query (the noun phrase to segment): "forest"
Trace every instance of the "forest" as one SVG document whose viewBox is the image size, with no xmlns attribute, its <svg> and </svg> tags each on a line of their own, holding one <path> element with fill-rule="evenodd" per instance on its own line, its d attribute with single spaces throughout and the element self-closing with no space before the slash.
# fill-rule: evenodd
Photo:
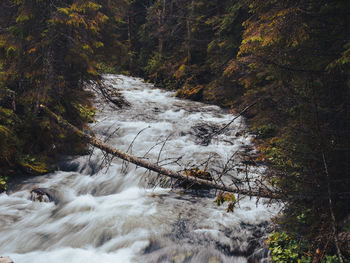
<svg viewBox="0 0 350 263">
<path fill-rule="evenodd" d="M 350 26 L 350 2 L 346 0 L 165 0 L 2 0 L 0 4 L 0 191 L 6 191 L 12 182 L 26 176 L 42 175 L 56 170 L 58 161 L 65 155 L 82 155 L 88 153 L 88 145 L 80 136 L 54 122 L 40 110 L 41 103 L 79 129 L 87 130 L 96 113 L 93 103 L 93 94 L 84 88 L 89 84 L 102 85 L 102 74 L 109 73 L 140 77 L 162 89 L 176 91 L 177 97 L 221 106 L 237 114 L 243 111 L 251 133 L 255 134 L 254 144 L 258 152 L 251 162 L 268 166 L 267 182 L 275 188 L 284 203 L 282 215 L 272 219 L 279 229 L 271 233 L 266 242 L 270 249 L 272 262 L 310 262 L 339 263 L 350 262 Z"/>
</svg>

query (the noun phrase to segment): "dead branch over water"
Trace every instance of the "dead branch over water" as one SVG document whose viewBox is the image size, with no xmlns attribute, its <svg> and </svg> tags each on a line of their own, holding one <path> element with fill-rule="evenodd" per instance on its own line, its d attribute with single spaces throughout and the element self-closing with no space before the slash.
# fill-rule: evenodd
<svg viewBox="0 0 350 263">
<path fill-rule="evenodd" d="M 72 132 L 78 135 L 90 144 L 98 148 L 107 153 L 126 161 L 145 168 L 149 170 L 168 177 L 184 181 L 205 187 L 237 194 L 250 196 L 254 197 L 274 199 L 284 199 L 286 198 L 275 192 L 265 189 L 257 187 L 256 189 L 251 188 L 247 189 L 239 188 L 237 185 L 234 187 L 230 185 L 225 185 L 223 182 L 219 183 L 199 178 L 192 176 L 190 176 L 184 172 L 173 171 L 169 169 L 165 168 L 161 166 L 156 163 L 149 162 L 122 151 L 107 144 L 97 138 L 86 133 L 82 131 L 59 116 L 54 113 L 44 105 L 40 105 L 40 109 L 48 115 L 52 120 L 56 121 L 59 125 Z"/>
</svg>

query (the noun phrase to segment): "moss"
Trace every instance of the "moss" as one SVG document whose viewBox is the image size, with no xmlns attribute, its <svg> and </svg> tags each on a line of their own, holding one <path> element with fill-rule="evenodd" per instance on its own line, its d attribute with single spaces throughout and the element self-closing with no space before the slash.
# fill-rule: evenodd
<svg viewBox="0 0 350 263">
<path fill-rule="evenodd" d="M 226 212 L 233 212 L 234 210 L 235 205 L 237 202 L 237 200 L 234 194 L 230 193 L 220 192 L 215 201 L 218 207 L 219 206 L 220 206 L 226 202 L 227 204 L 228 202 L 228 207 L 226 208 Z"/>
<path fill-rule="evenodd" d="M 260 139 L 270 138 L 276 135 L 276 127 L 274 125 L 268 124 L 267 125 L 257 126 L 259 127 L 254 127 L 252 130 L 257 136 Z"/>
<path fill-rule="evenodd" d="M 50 171 L 47 164 L 44 162 L 37 161 L 29 162 L 22 161 L 20 164 L 21 167 L 24 171 L 25 172 L 29 174 L 38 175 L 47 173 Z"/>
<path fill-rule="evenodd" d="M 91 123 L 94 121 L 95 112 L 95 108 L 91 106 L 85 105 L 78 103 L 76 104 L 74 104 L 74 106 L 78 111 L 81 120 Z"/>
<path fill-rule="evenodd" d="M 175 79 L 179 79 L 183 78 L 186 74 L 186 73 L 188 70 L 188 66 L 184 64 L 180 65 L 179 67 L 173 75 Z"/>
<path fill-rule="evenodd" d="M 192 86 L 186 85 L 176 92 L 176 96 L 182 98 L 190 99 L 198 101 L 202 100 L 203 96 L 203 91 L 204 87 L 202 85 Z"/>
<path fill-rule="evenodd" d="M 189 262 L 193 255 L 193 252 L 189 251 L 185 252 L 179 252 L 175 250 L 171 252 L 171 263 L 182 263 Z"/>
<path fill-rule="evenodd" d="M 186 170 L 184 173 L 189 176 L 199 178 L 205 180 L 207 180 L 212 181 L 213 179 L 210 173 L 205 170 L 202 170 L 198 168 L 193 168 Z"/>
<path fill-rule="evenodd" d="M 8 177 L 6 176 L 0 176 L 0 192 L 6 191 L 8 186 L 7 187 Z"/>
<path fill-rule="evenodd" d="M 285 232 L 272 232 L 268 237 L 267 244 L 271 253 L 272 262 L 281 263 L 309 263 L 314 262 L 313 259 L 315 256 L 318 257 L 320 252 L 317 248 L 314 253 L 312 253 L 313 249 L 311 245 L 305 240 L 300 240 L 295 237 L 290 235 Z M 323 255 L 318 262 L 325 263 L 339 263 L 340 261 L 336 255 Z M 349 260 L 345 258 L 345 262 L 349 262 Z"/>
</svg>

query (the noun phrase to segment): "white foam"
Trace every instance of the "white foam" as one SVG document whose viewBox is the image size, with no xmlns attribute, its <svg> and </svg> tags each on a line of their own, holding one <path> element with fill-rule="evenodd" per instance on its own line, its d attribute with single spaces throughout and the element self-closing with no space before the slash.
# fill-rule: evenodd
<svg viewBox="0 0 350 263">
<path fill-rule="evenodd" d="M 202 262 L 204 255 L 213 255 L 221 258 L 222 262 L 245 262 L 245 258 L 228 256 L 213 245 L 217 243 L 235 249 L 246 246 L 246 240 L 252 233 L 243 229 L 240 224 L 259 224 L 269 219 L 277 211 L 260 204 L 256 205 L 256 200 L 247 198 L 241 201 L 234 213 L 225 213 L 225 207 L 216 207 L 213 198 L 174 193 L 170 190 L 157 187 L 150 189 L 144 189 L 145 170 L 114 159 L 108 169 L 97 170 L 105 156 L 100 150 L 95 150 L 92 156 L 78 157 L 71 161 L 79 164 L 78 172 L 68 172 L 58 171 L 49 175 L 38 177 L 25 183 L 19 191 L 9 194 L 0 194 L 0 255 L 10 255 L 16 263 L 65 262 L 79 263 L 84 262 L 154 262 L 164 254 L 171 255 L 174 250 L 189 250 L 193 252 L 192 262 Z M 241 150 L 243 146 L 252 146 L 252 135 L 235 136 L 237 132 L 241 132 L 245 129 L 244 120 L 238 117 L 223 134 L 214 137 L 208 145 L 203 145 L 195 130 L 197 126 L 220 128 L 234 117 L 218 107 L 174 98 L 174 93 L 162 91 L 139 79 L 118 75 L 104 75 L 105 82 L 117 88 L 131 104 L 130 108 L 119 110 L 104 105 L 97 117 L 99 122 L 92 125 L 92 129 L 96 135 L 102 139 L 107 139 L 110 133 L 119 128 L 108 140 L 108 144 L 142 157 L 147 153 L 147 158 L 154 162 L 158 160 L 167 163 L 164 159 L 182 157 L 179 161 L 183 164 L 200 164 L 212 154 L 216 154 L 212 166 L 223 165 L 234 152 Z M 54 189 L 57 194 L 58 204 L 34 202 L 30 201 L 30 190 L 34 187 Z M 251 176 L 257 176 L 265 171 L 263 166 L 251 171 Z M 171 164 L 166 167 L 179 170 L 179 165 Z M 143 130 L 135 140 L 136 134 Z M 166 144 L 161 143 L 167 138 Z"/>
</svg>

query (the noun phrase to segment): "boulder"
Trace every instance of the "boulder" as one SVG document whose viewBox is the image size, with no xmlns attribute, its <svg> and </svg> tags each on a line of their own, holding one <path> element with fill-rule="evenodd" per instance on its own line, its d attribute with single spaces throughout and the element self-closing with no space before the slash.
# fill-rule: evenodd
<svg viewBox="0 0 350 263">
<path fill-rule="evenodd" d="M 0 263 L 15 263 L 9 258 L 11 257 L 0 257 Z"/>
<path fill-rule="evenodd" d="M 247 262 L 250 263 L 268 263 L 270 262 L 269 257 L 269 249 L 267 248 L 261 248 L 255 252 L 250 256 L 248 258 Z"/>
<path fill-rule="evenodd" d="M 56 191 L 52 189 L 42 188 L 34 188 L 30 191 L 31 195 L 31 199 L 32 201 L 47 202 L 55 202 L 56 205 L 58 201 L 58 200 L 56 196 L 58 196 L 57 195 Z"/>
</svg>

